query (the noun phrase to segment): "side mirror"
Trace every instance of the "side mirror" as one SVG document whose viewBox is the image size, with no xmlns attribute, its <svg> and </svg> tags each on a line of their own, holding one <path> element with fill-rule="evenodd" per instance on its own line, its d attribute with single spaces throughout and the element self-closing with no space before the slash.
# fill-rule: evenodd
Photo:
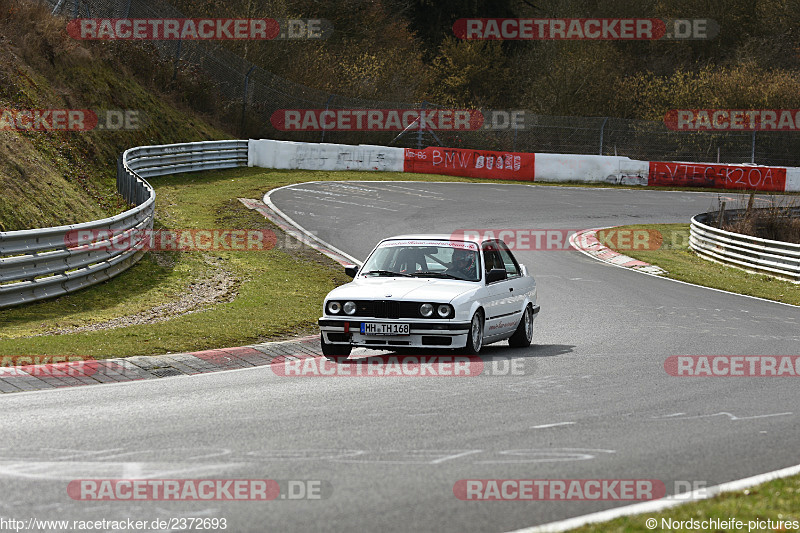
<svg viewBox="0 0 800 533">
<path fill-rule="evenodd" d="M 523 277 L 524 277 L 528 276 L 528 272 L 526 267 L 524 264 L 520 264 L 520 272 Z"/>
<path fill-rule="evenodd" d="M 356 275 L 358 271 L 358 266 L 354 265 L 345 265 L 344 270 L 346 274 L 347 275 L 353 279 Z"/>
<path fill-rule="evenodd" d="M 505 269 L 501 269 L 493 268 L 487 273 L 486 278 L 486 283 L 488 284 L 507 279 L 507 273 Z"/>
</svg>

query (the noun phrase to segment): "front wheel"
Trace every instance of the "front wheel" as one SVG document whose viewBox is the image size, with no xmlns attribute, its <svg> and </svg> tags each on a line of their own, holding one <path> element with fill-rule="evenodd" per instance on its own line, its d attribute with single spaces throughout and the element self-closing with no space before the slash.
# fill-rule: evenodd
<svg viewBox="0 0 800 533">
<path fill-rule="evenodd" d="M 520 348 L 528 347 L 531 344 L 533 331 L 533 314 L 531 306 L 527 306 L 524 311 L 519 324 L 513 335 L 508 340 L 510 346 Z"/>
<path fill-rule="evenodd" d="M 323 355 L 328 359 L 332 361 L 338 361 L 342 359 L 346 359 L 351 353 L 351 345 L 347 344 L 332 344 L 326 342 L 323 335 L 321 333 L 320 338 L 321 346 Z"/>
<path fill-rule="evenodd" d="M 479 309 L 473 316 L 465 350 L 470 355 L 478 355 L 483 347 L 484 325 L 484 318 L 482 313 Z"/>
</svg>

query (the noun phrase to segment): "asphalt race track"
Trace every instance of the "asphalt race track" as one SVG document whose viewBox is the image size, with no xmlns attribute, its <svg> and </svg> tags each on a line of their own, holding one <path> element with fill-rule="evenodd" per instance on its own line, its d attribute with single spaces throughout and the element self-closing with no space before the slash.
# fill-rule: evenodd
<svg viewBox="0 0 800 533">
<path fill-rule="evenodd" d="M 537 278 L 541 312 L 535 323 L 534 344 L 527 350 L 492 344 L 483 355 L 487 372 L 476 378 L 282 378 L 266 367 L 214 374 L 3 396 L 3 440 L 0 449 L 1 516 L 80 519 L 151 519 L 177 517 L 226 517 L 229 531 L 403 531 L 504 532 L 635 502 L 603 501 L 489 502 L 461 501 L 454 496 L 453 485 L 461 479 L 662 479 L 669 493 L 691 484 L 708 486 L 800 464 L 800 388 L 793 378 L 685 378 L 668 376 L 663 365 L 670 355 L 797 355 L 800 344 L 800 309 L 669 281 L 601 263 L 573 250 L 514 252 Z M 491 228 L 578 229 L 636 223 L 681 222 L 716 205 L 717 194 L 505 185 L 388 182 L 305 183 L 276 191 L 271 200 L 291 218 L 329 243 L 362 260 L 380 238 L 403 233 L 449 233 L 458 229 Z M 255 478 L 320 481 L 331 490 L 328 498 L 317 500 L 254 502 L 87 502 L 71 500 L 65 489 L 71 480 L 91 478 Z M 509 367 L 508 357 L 517 363 L 518 375 L 497 375 Z"/>
</svg>

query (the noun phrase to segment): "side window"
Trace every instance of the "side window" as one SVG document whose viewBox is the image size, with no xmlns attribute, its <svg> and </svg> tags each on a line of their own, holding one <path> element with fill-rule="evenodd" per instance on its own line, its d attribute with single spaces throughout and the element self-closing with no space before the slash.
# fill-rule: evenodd
<svg viewBox="0 0 800 533">
<path fill-rule="evenodd" d="M 509 250 L 504 246 L 500 246 L 499 251 L 500 257 L 509 277 L 515 277 L 520 275 L 520 269 L 518 264 L 513 256 Z"/>
<path fill-rule="evenodd" d="M 487 273 L 494 268 L 500 268 L 499 258 L 496 251 L 496 245 L 493 243 L 485 243 L 483 246 L 483 255 L 485 271 Z"/>
</svg>

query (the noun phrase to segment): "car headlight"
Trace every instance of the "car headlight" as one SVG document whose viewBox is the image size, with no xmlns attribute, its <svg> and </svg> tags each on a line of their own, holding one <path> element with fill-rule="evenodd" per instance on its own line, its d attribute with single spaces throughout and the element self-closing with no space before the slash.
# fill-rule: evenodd
<svg viewBox="0 0 800 533">
<path fill-rule="evenodd" d="M 432 316 L 434 310 L 434 306 L 433 305 L 428 303 L 425 303 L 420 306 L 419 311 L 422 316 L 426 318 Z"/>
<path fill-rule="evenodd" d="M 330 301 L 328 304 L 327 309 L 330 314 L 338 314 L 341 310 L 341 306 L 340 302 L 336 301 Z"/>
<path fill-rule="evenodd" d="M 437 311 L 438 315 L 442 318 L 446 318 L 450 316 L 451 312 L 450 307 L 447 305 L 439 305 Z"/>
<path fill-rule="evenodd" d="M 344 311 L 347 315 L 354 315 L 357 309 L 355 302 L 351 301 L 347 301 L 344 305 L 343 307 Z"/>
</svg>

